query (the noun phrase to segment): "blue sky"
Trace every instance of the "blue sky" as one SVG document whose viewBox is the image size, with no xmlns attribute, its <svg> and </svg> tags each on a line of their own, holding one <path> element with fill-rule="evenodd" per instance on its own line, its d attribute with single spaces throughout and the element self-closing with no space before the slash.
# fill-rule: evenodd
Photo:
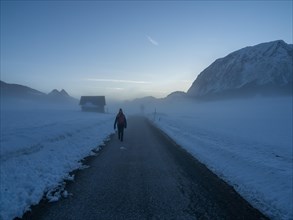
<svg viewBox="0 0 293 220">
<path fill-rule="evenodd" d="M 10 83 L 15 83 L 25 85 L 47 93 L 54 89 L 65 89 L 68 93 L 77 98 L 81 95 L 105 95 L 109 99 L 129 99 L 146 96 L 164 97 L 174 91 L 187 91 L 199 73 L 211 64 L 214 60 L 244 47 L 281 39 L 292 45 L 292 1 L 144 1 L 140 2 L 124 1 L 1 1 L 1 80 Z"/>
</svg>

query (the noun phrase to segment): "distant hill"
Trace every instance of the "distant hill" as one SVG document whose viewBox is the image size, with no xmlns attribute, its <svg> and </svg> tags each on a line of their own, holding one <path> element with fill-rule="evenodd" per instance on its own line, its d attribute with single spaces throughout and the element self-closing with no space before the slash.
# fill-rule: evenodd
<svg viewBox="0 0 293 220">
<path fill-rule="evenodd" d="M 136 99 L 129 101 L 125 101 L 124 104 L 128 104 L 130 103 L 138 105 L 148 105 L 154 103 L 155 103 L 161 100 L 162 99 L 158 99 L 152 96 L 145 96 L 147 97 L 137 98 Z"/>
<path fill-rule="evenodd" d="M 52 90 L 48 95 L 54 97 L 70 97 L 68 93 L 63 89 L 60 91 L 59 91 L 56 89 Z"/>
<path fill-rule="evenodd" d="M 180 99 L 188 97 L 186 96 L 188 95 L 184 92 L 180 91 L 177 91 L 173 92 L 166 97 L 165 99 Z"/>
<path fill-rule="evenodd" d="M 223 58 L 218 59 L 203 71 L 199 75 L 187 92 L 187 95 L 196 98 L 211 98 L 238 97 L 259 95 L 292 95 L 292 90 L 293 62 L 293 45 L 286 44 L 283 40 L 279 40 L 271 42 L 264 43 L 254 46 L 244 48 L 230 54 Z"/>
<path fill-rule="evenodd" d="M 1 99 L 8 100 L 27 100 L 37 102 L 43 102 L 58 103 L 56 104 L 63 102 L 64 103 L 78 102 L 78 100 L 68 95 L 68 93 L 64 90 L 62 89 L 59 93 L 59 91 L 55 89 L 53 91 L 48 94 L 39 91 L 26 86 L 15 84 L 11 84 L 0 81 L 1 83 Z"/>
<path fill-rule="evenodd" d="M 1 97 L 17 98 L 28 99 L 36 99 L 41 98 L 46 95 L 46 94 L 26 86 L 15 84 L 9 84 L 2 81 L 0 81 L 1 83 Z"/>
</svg>

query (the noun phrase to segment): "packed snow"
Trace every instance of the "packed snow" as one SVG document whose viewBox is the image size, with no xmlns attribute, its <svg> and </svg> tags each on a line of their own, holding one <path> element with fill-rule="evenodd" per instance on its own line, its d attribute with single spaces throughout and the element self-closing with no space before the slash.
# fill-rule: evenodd
<svg viewBox="0 0 293 220">
<path fill-rule="evenodd" d="M 156 126 L 157 126 L 200 161 L 221 178 L 231 185 L 248 201 L 254 206 L 272 219 L 293 219 L 292 204 L 292 200 L 293 196 L 292 191 L 293 183 L 292 170 L 293 166 L 292 161 L 292 97 L 285 97 L 283 98 L 259 98 L 236 101 L 201 102 L 192 104 L 183 102 L 166 103 L 162 105 L 156 105 L 156 110 L 149 116 Z"/>
<path fill-rule="evenodd" d="M 163 100 L 142 104 L 128 102 L 125 106 L 120 105 L 127 116 L 142 110 L 155 125 L 161 129 L 206 166 L 231 185 L 250 203 L 272 219 L 280 219 L 287 220 L 292 219 L 292 166 L 292 96 L 281 98 L 259 98 L 243 100 L 208 102 L 198 102 L 187 100 Z M 113 108 L 113 113 L 101 114 L 90 112 L 82 112 L 77 108 L 60 109 L 48 108 L 31 108 L 23 109 L 5 108 L 1 105 L 1 112 L 1 209 L 0 220 L 10 220 L 17 216 L 21 217 L 25 211 L 29 210 L 30 206 L 39 202 L 45 193 L 47 198 L 51 201 L 57 201 L 61 195 L 65 197 L 69 195 L 62 186 L 65 180 L 73 180 L 74 176 L 69 175 L 72 170 L 85 168 L 81 161 L 84 157 L 94 154 L 113 132 L 113 125 L 117 106 Z"/>
</svg>

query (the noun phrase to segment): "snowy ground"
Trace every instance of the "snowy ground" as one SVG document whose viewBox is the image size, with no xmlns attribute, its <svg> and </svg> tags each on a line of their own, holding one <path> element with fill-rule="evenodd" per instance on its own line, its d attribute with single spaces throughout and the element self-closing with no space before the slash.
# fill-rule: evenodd
<svg viewBox="0 0 293 220">
<path fill-rule="evenodd" d="M 64 180 L 71 180 L 75 177 L 69 176 L 69 172 L 82 167 L 81 159 L 93 153 L 92 150 L 98 148 L 113 131 L 114 116 L 110 114 L 86 113 L 82 112 L 78 109 L 54 109 L 41 108 L 32 110 L 32 109 L 5 110 L 1 108 L 1 158 L 0 162 L 1 172 L 1 195 L 0 220 L 9 220 L 17 216 L 21 217 L 24 212 L 29 209 L 30 205 L 39 203 L 44 193 L 47 192 L 47 198 L 52 201 L 56 200 L 60 197 L 60 193 L 67 197 L 67 192 L 60 189 L 55 192 L 58 185 L 62 184 Z"/>
<path fill-rule="evenodd" d="M 292 97 L 285 98 L 260 98 L 238 101 L 230 101 L 199 103 L 192 104 L 183 102 L 166 103 L 163 105 L 156 105 L 156 113 L 149 116 L 154 122 L 159 127 L 189 152 L 206 165 L 215 173 L 235 188 L 245 199 L 272 219 L 293 219 L 292 204 L 293 195 L 292 190 L 293 185 L 292 180 L 292 101 Z"/>
<path fill-rule="evenodd" d="M 293 219 L 292 204 L 292 98 L 276 98 L 272 99 L 261 99 L 199 103 L 169 100 L 162 103 L 145 104 L 145 112 L 156 125 L 163 130 L 179 144 L 231 185 L 254 206 L 273 219 Z M 9 220 L 16 216 L 21 216 L 33 204 L 37 204 L 42 197 L 44 192 L 48 192 L 46 197 L 54 202 L 61 195 L 54 191 L 65 180 L 71 180 L 75 177 L 69 176 L 71 170 L 82 168 L 81 159 L 93 153 L 92 149 L 97 149 L 113 131 L 114 114 L 83 113 L 78 108 L 72 109 L 36 108 L 6 109 L 1 106 L 1 152 L 0 157 L 1 177 L 0 220 Z M 127 116 L 140 110 L 140 106 L 128 103 L 124 108 Z M 67 196 L 67 192 L 58 190 L 63 196 Z M 156 114 L 149 114 L 156 109 Z"/>
</svg>

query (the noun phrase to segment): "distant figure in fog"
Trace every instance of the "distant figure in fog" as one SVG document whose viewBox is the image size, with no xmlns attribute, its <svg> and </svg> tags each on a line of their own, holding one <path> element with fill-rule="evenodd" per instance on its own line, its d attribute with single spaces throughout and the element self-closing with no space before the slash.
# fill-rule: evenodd
<svg viewBox="0 0 293 220">
<path fill-rule="evenodd" d="M 118 131 L 118 136 L 119 140 L 123 141 L 124 129 L 125 128 L 127 128 L 127 123 L 125 115 L 124 115 L 122 110 L 120 107 L 119 112 L 116 117 L 114 124 L 114 129 L 116 129 L 116 125 L 117 123 Z"/>
</svg>

